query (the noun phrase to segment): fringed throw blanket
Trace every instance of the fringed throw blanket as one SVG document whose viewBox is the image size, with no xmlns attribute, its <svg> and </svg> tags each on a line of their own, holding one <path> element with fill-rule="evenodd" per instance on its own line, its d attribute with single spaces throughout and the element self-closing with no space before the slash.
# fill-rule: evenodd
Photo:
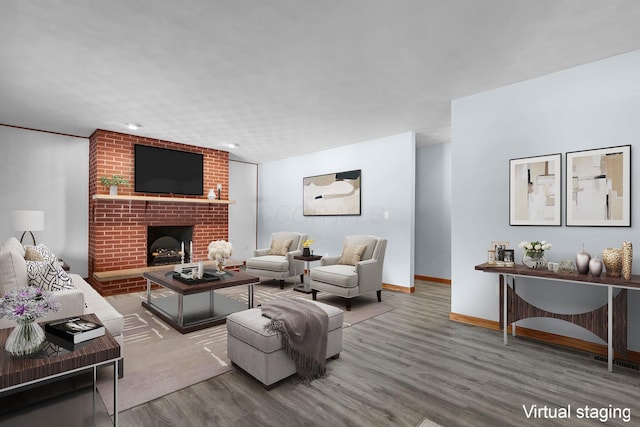
<svg viewBox="0 0 640 427">
<path fill-rule="evenodd" d="M 262 315 L 272 320 L 264 328 L 268 330 L 281 333 L 283 346 L 287 352 L 292 358 L 296 366 L 297 374 L 303 382 L 308 382 L 315 378 L 324 377 L 326 373 L 326 356 L 328 325 L 328 316 L 325 311 L 312 302 L 302 299 L 284 299 L 263 303 L 261 307 Z"/>
</svg>

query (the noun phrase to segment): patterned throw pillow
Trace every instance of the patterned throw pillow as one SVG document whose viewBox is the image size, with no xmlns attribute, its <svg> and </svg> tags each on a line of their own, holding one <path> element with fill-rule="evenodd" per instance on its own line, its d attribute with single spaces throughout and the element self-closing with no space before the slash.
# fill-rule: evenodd
<svg viewBox="0 0 640 427">
<path fill-rule="evenodd" d="M 269 254 L 270 255 L 277 255 L 286 256 L 289 251 L 289 246 L 291 245 L 292 241 L 291 239 L 287 240 L 274 240 L 270 249 Z"/>
<path fill-rule="evenodd" d="M 75 287 L 71 279 L 58 263 L 31 261 L 26 261 L 28 280 L 29 285 L 38 287 L 50 291 L 58 291 L 64 289 L 74 289 Z"/>
<path fill-rule="evenodd" d="M 367 247 L 366 245 L 360 245 L 356 246 L 345 244 L 343 248 L 342 254 L 339 260 L 338 259 L 338 264 L 349 265 L 354 265 L 360 261 L 363 254 Z"/>
</svg>

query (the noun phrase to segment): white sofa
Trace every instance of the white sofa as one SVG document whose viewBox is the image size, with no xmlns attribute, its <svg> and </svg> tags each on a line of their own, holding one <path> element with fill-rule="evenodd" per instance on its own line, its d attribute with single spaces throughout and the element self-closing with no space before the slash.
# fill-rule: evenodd
<svg viewBox="0 0 640 427">
<path fill-rule="evenodd" d="M 124 317 L 114 308 L 88 283 L 80 276 L 76 274 L 68 274 L 73 287 L 54 291 L 54 295 L 61 303 L 61 309 L 57 312 L 52 312 L 38 320 L 39 322 L 53 320 L 85 314 L 94 313 L 120 345 L 122 354 L 124 341 L 122 333 L 124 324 Z M 25 248 L 16 238 L 12 237 L 6 241 L 0 250 L 0 296 L 17 287 L 27 287 L 29 283 Z M 0 328 L 14 327 L 17 323 L 6 318 L 0 318 Z"/>
</svg>

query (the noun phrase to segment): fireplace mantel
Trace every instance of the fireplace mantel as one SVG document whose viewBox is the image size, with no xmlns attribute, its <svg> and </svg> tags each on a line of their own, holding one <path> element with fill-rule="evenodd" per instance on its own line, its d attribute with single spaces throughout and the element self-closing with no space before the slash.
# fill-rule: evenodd
<svg viewBox="0 0 640 427">
<path fill-rule="evenodd" d="M 95 200 L 122 201 L 139 201 L 154 202 L 177 203 L 209 204 L 235 204 L 236 200 L 226 200 L 194 198 L 171 197 L 155 196 L 120 195 L 97 194 L 92 197 Z"/>
</svg>

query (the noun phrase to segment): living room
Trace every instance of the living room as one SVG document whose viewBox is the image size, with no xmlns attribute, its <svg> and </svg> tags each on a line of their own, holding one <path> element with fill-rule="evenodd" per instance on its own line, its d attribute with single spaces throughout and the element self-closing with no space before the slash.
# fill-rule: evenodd
<svg viewBox="0 0 640 427">
<path fill-rule="evenodd" d="M 233 242 L 240 260 L 253 248 L 267 246 L 272 232 L 282 230 L 302 230 L 315 240 L 314 249 L 319 254 L 339 254 L 345 234 L 362 233 L 380 234 L 389 240 L 382 281 L 390 299 L 414 297 L 421 279 L 451 283 L 447 316 L 456 326 L 442 326 L 461 334 L 473 325 L 484 326 L 496 336 L 480 334 L 500 353 L 502 344 L 496 329 L 500 319 L 497 278 L 473 270 L 475 265 L 485 262 L 491 241 L 508 241 L 512 249 L 522 240 L 543 239 L 555 244 L 547 256 L 554 261 L 573 259 L 582 246 L 593 255 L 632 239 L 637 221 L 632 217 L 630 227 L 567 227 L 563 218 L 561 227 L 509 226 L 509 159 L 558 153 L 563 155 L 563 178 L 568 175 L 564 167 L 565 153 L 606 147 L 632 145 L 632 166 L 639 124 L 634 115 L 640 103 L 640 54 L 630 41 L 601 54 L 585 55 L 563 66 L 523 79 L 451 97 L 451 139 L 424 145 L 424 132 L 413 127 L 389 133 L 354 138 L 348 142 L 266 161 L 245 161 L 230 148 L 229 179 L 224 186 L 224 196 L 237 202 L 229 207 L 229 240 Z M 46 212 L 45 229 L 35 233 L 37 241 L 45 243 L 83 277 L 89 276 L 89 232 L 90 206 L 89 183 L 89 134 L 62 130 L 54 118 L 35 127 L 28 119 L 20 120 L 7 112 L 0 117 L 0 140 L 4 154 L 0 162 L 0 180 L 4 185 L 0 230 L 5 238 L 20 234 L 10 226 L 12 209 L 38 209 Z M 354 169 L 362 169 L 362 215 L 350 217 L 307 217 L 301 214 L 303 177 Z M 523 287 L 538 305 L 559 311 L 583 312 L 604 302 L 602 290 L 535 282 Z M 518 324 L 527 329 L 559 338 L 562 345 L 592 345 L 601 351 L 604 347 L 602 340 L 568 323 L 531 319 Z M 640 297 L 630 291 L 628 303 L 628 346 L 631 362 L 640 363 L 639 313 Z M 96 120 L 96 128 L 149 137 L 147 121 L 128 116 L 118 123 Z M 617 369 L 607 380 L 628 388 L 629 396 L 637 395 L 638 375 Z M 249 204 L 254 211 L 252 233 L 240 233 L 245 225 L 232 223 Z M 123 122 L 139 119 L 143 126 L 134 132 L 125 128 Z M 606 366 L 594 364 L 591 368 L 606 376 Z M 637 215 L 637 201 L 632 197 L 631 215 Z M 628 5 L 627 19 L 639 10 Z M 413 325 L 399 323 L 392 327 L 413 329 Z M 525 417 L 521 408 L 512 420 Z M 430 415 L 443 423 L 449 418 Z M 182 139 L 158 139 L 181 143 Z M 607 400 L 603 406 L 621 403 Z M 523 253 L 516 249 L 517 261 Z M 388 321 L 402 321 L 397 316 Z"/>
</svg>

